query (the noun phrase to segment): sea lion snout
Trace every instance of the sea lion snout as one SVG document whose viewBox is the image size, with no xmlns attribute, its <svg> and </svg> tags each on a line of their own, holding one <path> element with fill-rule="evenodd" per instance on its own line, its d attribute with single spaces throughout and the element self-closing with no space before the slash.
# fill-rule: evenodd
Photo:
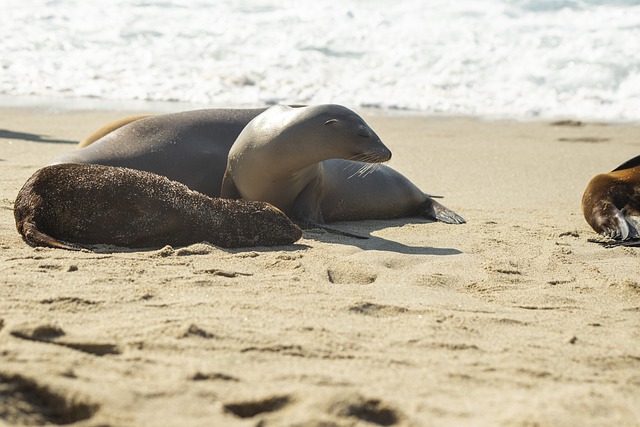
<svg viewBox="0 0 640 427">
<path fill-rule="evenodd" d="M 390 160 L 392 156 L 392 152 L 385 146 L 383 144 L 383 149 L 379 152 L 377 153 L 376 162 L 379 163 L 385 162 Z"/>
<path fill-rule="evenodd" d="M 392 152 L 376 135 L 376 139 L 371 141 L 366 142 L 366 145 L 359 147 L 364 151 L 358 154 L 354 160 L 358 160 L 363 161 L 369 163 L 382 163 L 386 162 L 390 160 L 392 156 Z"/>
<path fill-rule="evenodd" d="M 271 238 L 278 244 L 291 244 L 298 240 L 302 237 L 302 230 L 294 223 L 278 208 L 268 203 L 264 202 L 263 209 L 259 212 L 261 219 L 267 223 L 271 231 Z"/>
</svg>

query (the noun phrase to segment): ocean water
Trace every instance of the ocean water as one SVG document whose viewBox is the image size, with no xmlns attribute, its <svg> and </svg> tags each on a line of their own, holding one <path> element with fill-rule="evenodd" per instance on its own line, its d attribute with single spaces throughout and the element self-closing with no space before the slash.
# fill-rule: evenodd
<svg viewBox="0 0 640 427">
<path fill-rule="evenodd" d="M 640 0 L 349 0 L 330 2 L 303 0 L 105 0 L 98 2 L 75 0 L 3 0 L 3 12 L 0 16 L 0 95 L 117 100 L 175 101 L 212 106 L 249 106 L 278 103 L 339 103 L 355 108 L 376 108 L 445 114 L 524 119 L 569 117 L 613 121 L 640 121 Z"/>
</svg>

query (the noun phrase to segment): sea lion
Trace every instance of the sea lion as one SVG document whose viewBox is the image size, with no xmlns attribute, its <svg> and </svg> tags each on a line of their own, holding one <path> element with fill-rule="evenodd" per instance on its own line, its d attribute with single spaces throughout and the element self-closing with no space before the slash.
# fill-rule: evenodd
<svg viewBox="0 0 640 427">
<path fill-rule="evenodd" d="M 219 197 L 222 180 L 227 164 L 227 155 L 230 148 L 244 127 L 256 116 L 267 109 L 206 109 L 159 115 L 142 118 L 138 115 L 105 125 L 102 129 L 116 128 L 85 148 L 67 153 L 53 160 L 50 164 L 72 163 L 91 164 L 125 167 L 155 173 L 186 185 L 191 189 L 212 197 Z M 92 139 L 101 134 L 99 130 L 86 139 Z"/>
<path fill-rule="evenodd" d="M 456 224 L 465 223 L 464 219 L 432 199 L 401 174 L 387 166 L 376 164 L 390 159 L 391 153 L 378 136 L 355 112 L 338 105 L 323 105 L 295 108 L 280 105 L 272 107 L 255 118 L 243 129 L 230 150 L 222 186 L 221 197 L 239 199 L 267 201 L 277 207 L 300 225 L 315 227 L 329 222 L 371 219 L 387 219 L 419 215 L 443 222 Z"/>
<path fill-rule="evenodd" d="M 133 122 L 136 121 L 153 116 L 154 115 L 137 115 L 123 118 L 113 121 L 103 126 L 82 140 L 78 143 L 78 148 L 83 148 L 87 146 L 100 139 L 106 135 L 113 132 L 121 127 Z"/>
<path fill-rule="evenodd" d="M 19 192 L 14 205 L 14 214 L 18 231 L 29 245 L 46 246 L 74 250 L 81 250 L 84 244 L 108 244 L 132 248 L 158 247 L 166 245 L 185 245 L 205 241 L 226 248 L 291 244 L 301 237 L 301 230 L 280 211 L 267 203 L 229 200 L 209 197 L 189 189 L 184 185 L 155 174 L 124 168 L 85 164 L 61 164 L 45 167 L 37 171 L 27 181 Z"/>
<path fill-rule="evenodd" d="M 582 207 L 584 216 L 588 224 L 598 233 L 615 240 L 626 246 L 640 246 L 640 155 L 627 161 L 609 173 L 596 175 L 589 183 L 582 198 Z"/>
</svg>

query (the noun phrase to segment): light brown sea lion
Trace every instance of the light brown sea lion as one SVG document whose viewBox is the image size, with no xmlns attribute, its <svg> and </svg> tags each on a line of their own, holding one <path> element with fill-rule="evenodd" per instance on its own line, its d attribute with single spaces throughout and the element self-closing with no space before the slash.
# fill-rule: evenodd
<svg viewBox="0 0 640 427">
<path fill-rule="evenodd" d="M 370 219 L 385 219 L 421 215 L 428 218 L 454 224 L 465 223 L 464 219 L 432 199 L 401 174 L 386 166 L 372 164 L 389 160 L 391 153 L 372 129 L 354 112 L 340 105 L 320 105 L 298 108 L 275 106 L 260 114 L 245 127 L 231 148 L 222 187 L 221 197 L 267 201 L 280 209 L 301 225 L 317 226 L 328 222 Z"/>
<path fill-rule="evenodd" d="M 47 246 L 75 250 L 82 249 L 85 244 L 108 244 L 132 248 L 160 247 L 166 245 L 185 245 L 205 241 L 227 248 L 292 244 L 301 237 L 301 230 L 280 211 L 267 203 L 229 200 L 209 197 L 189 189 L 184 185 L 155 174 L 130 169 L 97 165 L 61 164 L 41 168 L 24 184 L 15 201 L 14 212 L 17 229 L 27 243 L 36 246 Z"/>
<path fill-rule="evenodd" d="M 597 175 L 589 182 L 582 199 L 582 207 L 584 216 L 588 224 L 597 232 L 612 239 L 620 241 L 620 244 L 627 246 L 640 246 L 640 155 L 624 163 L 609 173 Z"/>
</svg>

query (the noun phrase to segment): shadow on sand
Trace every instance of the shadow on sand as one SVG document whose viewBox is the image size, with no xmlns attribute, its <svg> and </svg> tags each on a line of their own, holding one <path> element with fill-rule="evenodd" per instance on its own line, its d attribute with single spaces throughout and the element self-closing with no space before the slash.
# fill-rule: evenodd
<svg viewBox="0 0 640 427">
<path fill-rule="evenodd" d="M 11 139 L 24 140 L 33 142 L 50 143 L 77 144 L 78 141 L 65 140 L 57 139 L 53 139 L 40 135 L 30 133 L 18 132 L 13 131 L 4 129 L 0 129 L 0 139 Z"/>
<path fill-rule="evenodd" d="M 406 224 L 412 223 L 421 224 L 429 224 L 435 222 L 426 219 L 415 217 L 392 220 L 375 220 L 333 223 L 329 225 L 334 228 L 368 238 L 362 239 L 340 236 L 321 229 L 312 229 L 304 230 L 304 237 L 328 243 L 349 244 L 360 248 L 364 250 L 374 250 L 391 252 L 414 255 L 454 255 L 461 254 L 462 251 L 451 248 L 440 248 L 420 246 L 410 246 L 380 237 L 371 235 L 372 232 L 391 227 L 400 227 Z M 457 225 L 450 225 L 449 226 L 454 227 Z"/>
</svg>

